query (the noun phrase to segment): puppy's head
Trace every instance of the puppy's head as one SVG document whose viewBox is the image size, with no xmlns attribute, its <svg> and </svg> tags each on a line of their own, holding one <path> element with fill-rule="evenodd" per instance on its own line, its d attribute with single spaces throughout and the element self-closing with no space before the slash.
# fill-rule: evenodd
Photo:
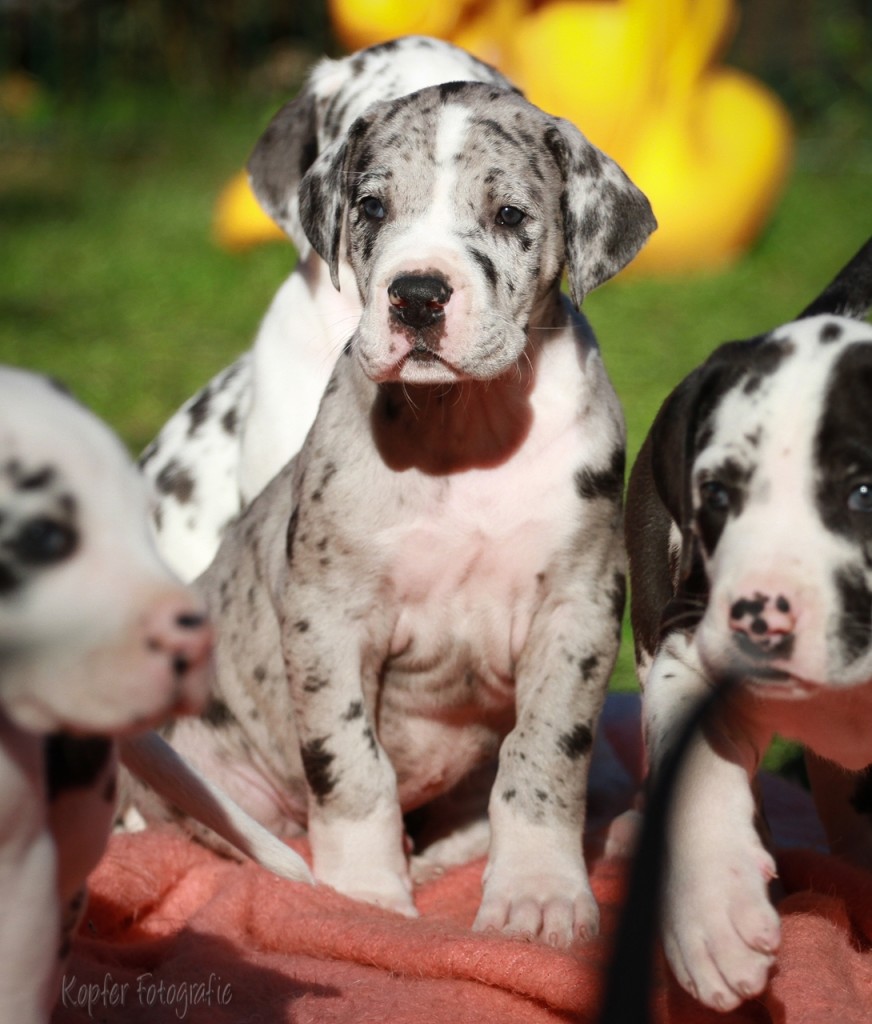
<svg viewBox="0 0 872 1024">
<path fill-rule="evenodd" d="M 498 71 L 448 42 L 423 36 L 407 36 L 370 47 L 338 60 L 325 58 L 314 67 L 297 96 L 278 111 L 257 143 L 248 163 L 251 185 L 262 208 L 291 237 L 303 257 L 310 246 L 300 224 L 298 189 L 303 176 L 318 156 L 342 141 L 351 124 L 374 103 L 399 97 L 430 85 L 459 80 L 480 81 L 511 89 L 511 85 Z"/>
<path fill-rule="evenodd" d="M 194 711 L 205 701 L 211 639 L 200 601 L 171 577 L 158 560 L 146 528 L 146 496 L 143 482 L 120 443 L 98 419 L 42 377 L 4 367 L 0 371 L 0 705 L 18 726 L 40 732 L 118 733 L 151 724 L 172 712 Z"/>
<path fill-rule="evenodd" d="M 494 378 L 516 362 L 527 342 L 529 328 L 547 317 L 567 266 L 573 300 L 579 305 L 586 293 L 621 269 L 636 254 L 655 223 L 646 199 L 611 160 L 595 148 L 569 123 L 545 114 L 513 92 L 480 83 L 458 82 L 428 88 L 373 108 L 353 124 L 343 145 L 315 161 L 299 188 L 303 226 L 317 252 L 327 261 L 337 287 L 339 260 L 348 259 L 365 308 L 353 345 L 366 373 L 374 380 L 431 383 Z"/>
<path fill-rule="evenodd" d="M 674 393 L 652 436 L 661 497 L 684 532 L 683 573 L 692 574 L 694 559 L 700 562 L 707 580 L 708 600 L 696 631 L 700 652 L 712 675 L 741 674 L 786 695 L 806 693 L 817 687 L 845 687 L 872 680 L 872 417 L 872 328 L 866 323 L 825 314 L 791 323 L 755 340 L 724 346 Z"/>
</svg>

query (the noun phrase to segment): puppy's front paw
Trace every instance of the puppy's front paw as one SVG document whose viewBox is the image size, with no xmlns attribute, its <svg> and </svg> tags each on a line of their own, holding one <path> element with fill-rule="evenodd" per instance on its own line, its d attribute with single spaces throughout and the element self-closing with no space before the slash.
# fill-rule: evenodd
<svg viewBox="0 0 872 1024">
<path fill-rule="evenodd" d="M 731 1011 L 743 1001 L 763 991 L 780 942 L 780 920 L 768 897 L 767 884 L 776 874 L 774 862 L 754 836 L 743 843 L 735 842 L 695 853 L 692 857 L 685 852 L 674 855 L 669 871 L 664 910 L 664 947 L 672 969 L 681 985 L 704 1004 L 719 1011 Z"/>
<path fill-rule="evenodd" d="M 566 947 L 576 938 L 587 939 L 597 934 L 599 927 L 599 911 L 584 870 L 564 870 L 550 872 L 538 866 L 528 865 L 523 868 L 513 871 L 491 867 L 486 874 L 483 898 L 473 926 L 475 930 L 500 930 L 508 933 L 540 939 L 555 947 Z"/>
<path fill-rule="evenodd" d="M 407 875 L 403 876 L 387 871 L 367 871 L 354 878 L 344 877 L 334 882 L 323 880 L 350 898 L 375 905 L 410 918 L 417 917 L 418 913 L 411 896 L 411 883 Z"/>
<path fill-rule="evenodd" d="M 412 884 L 404 851 L 402 824 L 399 809 L 389 808 L 385 815 L 357 821 L 309 818 L 309 835 L 312 848 L 315 877 L 321 882 L 354 899 L 377 905 L 408 917 L 418 916 L 412 897 Z"/>
</svg>

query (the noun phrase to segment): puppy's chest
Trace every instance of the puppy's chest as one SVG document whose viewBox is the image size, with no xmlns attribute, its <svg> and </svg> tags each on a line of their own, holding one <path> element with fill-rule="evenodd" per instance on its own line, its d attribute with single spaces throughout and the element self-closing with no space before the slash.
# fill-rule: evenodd
<svg viewBox="0 0 872 1024">
<path fill-rule="evenodd" d="M 567 550 L 578 527 L 577 508 L 570 473 L 550 474 L 541 472 L 467 474 L 463 479 L 446 481 L 430 508 L 417 510 L 406 522 L 395 526 L 388 541 L 387 575 L 396 615 L 386 676 L 418 690 L 422 699 L 437 690 L 444 704 L 470 701 L 487 706 L 510 698 L 514 665 L 528 637 L 532 619 L 548 589 L 549 573 L 558 554 Z"/>
</svg>

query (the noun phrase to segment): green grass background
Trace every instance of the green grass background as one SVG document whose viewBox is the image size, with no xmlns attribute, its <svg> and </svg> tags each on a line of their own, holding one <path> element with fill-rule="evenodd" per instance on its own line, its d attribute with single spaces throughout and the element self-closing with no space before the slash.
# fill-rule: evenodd
<svg viewBox="0 0 872 1024">
<path fill-rule="evenodd" d="M 132 93 L 108 97 L 91 105 L 47 110 L 24 121 L 0 120 L 0 361 L 47 371 L 62 379 L 119 432 L 134 453 L 140 451 L 176 406 L 249 344 L 274 292 L 294 264 L 290 244 L 274 243 L 238 255 L 220 251 L 210 237 L 215 196 L 231 174 L 239 169 L 278 101 L 248 98 L 229 102 Z M 741 263 L 723 272 L 664 279 L 618 279 L 589 296 L 584 306 L 597 331 L 609 370 L 626 409 L 631 459 L 666 392 L 720 341 L 756 334 L 794 316 L 872 233 L 872 138 L 847 146 L 825 137 L 804 137 L 798 141 L 794 168 L 782 199 L 764 233 Z M 633 687 L 631 644 L 626 640 L 614 681 L 617 688 Z"/>
</svg>

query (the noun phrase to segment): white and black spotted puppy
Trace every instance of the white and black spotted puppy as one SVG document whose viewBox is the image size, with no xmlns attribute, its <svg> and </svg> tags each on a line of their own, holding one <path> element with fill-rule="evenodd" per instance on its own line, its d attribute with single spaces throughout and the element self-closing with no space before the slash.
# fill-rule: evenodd
<svg viewBox="0 0 872 1024">
<path fill-rule="evenodd" d="M 205 819 L 244 851 L 291 878 L 309 878 L 305 864 L 186 767 L 156 735 L 132 736 L 173 715 L 200 711 L 207 698 L 212 640 L 201 599 L 177 582 L 159 561 L 147 528 L 146 488 L 121 444 L 100 421 L 49 381 L 17 369 L 0 368 L 0 865 L 0 1002 L 4 1020 L 35 1024 L 47 1021 L 56 994 L 67 948 L 85 902 L 84 881 L 103 852 L 116 812 L 117 737 L 123 738 L 123 758 L 178 806 Z"/>
<path fill-rule="evenodd" d="M 340 60 L 324 59 L 316 65 L 298 96 L 277 113 L 256 146 L 249 163 L 250 181 L 263 207 L 289 235 L 300 253 L 297 266 L 277 293 L 261 325 L 252 349 L 212 380 L 170 419 L 141 458 L 142 469 L 155 488 L 154 524 L 158 545 L 165 560 L 185 580 L 195 579 L 213 559 L 226 523 L 251 501 L 301 447 L 340 350 L 354 331 L 362 309 L 352 273 L 341 253 L 335 275 L 343 287 L 337 291 L 319 254 L 311 248 L 300 224 L 297 192 L 301 179 L 316 157 L 341 145 L 349 126 L 373 103 L 401 96 L 426 86 L 454 80 L 472 80 L 512 87 L 499 72 L 445 41 L 415 36 L 380 44 Z"/>
<path fill-rule="evenodd" d="M 334 274 L 347 260 L 365 311 L 335 370 L 304 448 L 229 530 L 216 559 L 199 584 L 218 626 L 216 699 L 206 719 L 178 722 L 171 742 L 279 835 L 308 827 L 316 877 L 355 897 L 413 914 L 402 815 L 446 792 L 499 751 L 499 770 L 490 803 L 491 845 L 478 926 L 532 933 L 559 945 L 596 930 L 598 914 L 582 858 L 581 837 L 590 746 L 618 644 L 625 581 L 621 506 L 624 457 L 624 420 L 589 326 L 560 290 L 566 266 L 575 303 L 631 260 L 655 224 L 647 201 L 615 165 L 567 122 L 548 116 L 513 92 L 480 83 L 452 83 L 377 105 L 352 126 L 343 145 L 318 157 L 300 185 L 300 209 L 306 231 Z"/>
<path fill-rule="evenodd" d="M 816 801 L 834 850 L 872 866 L 872 841 L 866 769 L 872 761 L 872 425 L 872 327 L 859 319 L 872 303 L 872 245 L 870 241 L 798 320 L 755 339 L 723 346 L 676 388 L 661 410 L 631 475 L 627 511 L 633 614 L 649 756 L 655 774 L 668 755 L 689 709 L 721 682 L 733 682 L 724 713 L 694 742 L 679 780 L 669 821 L 663 931 L 667 956 L 679 981 L 705 1004 L 726 1011 L 764 988 L 779 946 L 779 919 L 766 894 L 776 866 L 756 830 L 752 779 L 774 732 L 803 742 L 812 755 L 810 769 Z"/>
</svg>

